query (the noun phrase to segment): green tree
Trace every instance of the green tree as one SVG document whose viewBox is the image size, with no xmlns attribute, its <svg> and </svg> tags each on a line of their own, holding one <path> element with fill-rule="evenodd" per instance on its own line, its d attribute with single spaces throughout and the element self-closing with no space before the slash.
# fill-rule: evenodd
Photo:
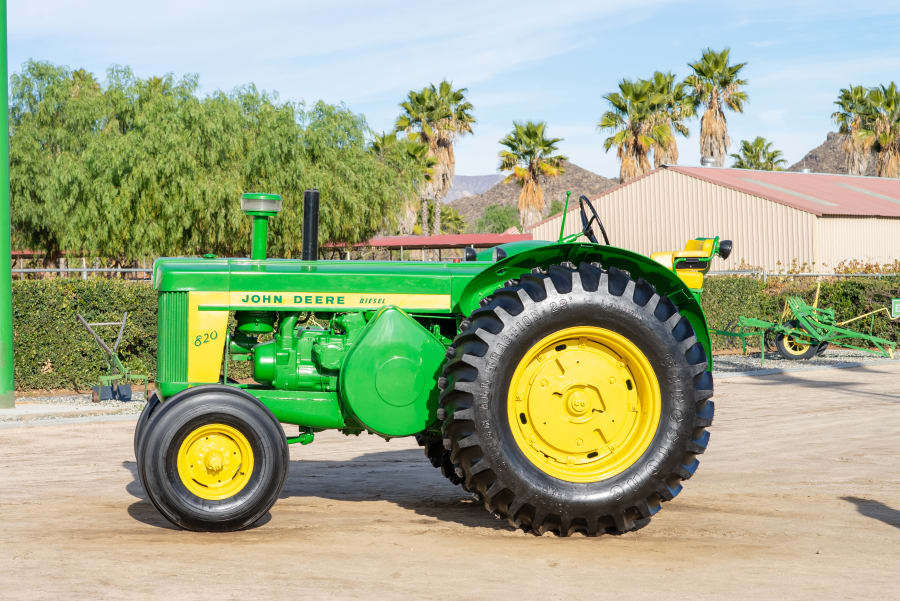
<svg viewBox="0 0 900 601">
<path fill-rule="evenodd" d="M 773 144 L 762 137 L 757 136 L 753 141 L 742 140 L 740 146 L 739 154 L 731 154 L 730 156 L 735 159 L 732 168 L 778 171 L 786 162 L 781 152 L 773 148 Z"/>
<path fill-rule="evenodd" d="M 249 247 L 249 221 L 240 210 L 238 198 L 243 191 L 278 191 L 285 199 L 283 212 L 271 223 L 270 254 L 294 257 L 301 252 L 302 192 L 312 186 L 321 190 L 320 237 L 322 242 L 356 242 L 396 227 L 403 202 L 415 198 L 417 187 L 424 175 L 422 165 L 403 148 L 394 160 L 385 160 L 372 150 L 371 133 L 363 117 L 340 105 L 285 103 L 249 84 L 230 93 L 218 92 L 200 97 L 197 76 L 137 78 L 127 67 L 110 67 L 104 86 L 90 74 L 32 60 L 10 79 L 10 154 L 12 220 L 15 244 L 46 251 L 49 262 L 65 251 L 123 262 L 163 255 L 215 253 L 229 255 L 245 254 Z"/>
<path fill-rule="evenodd" d="M 451 82 L 444 80 L 437 85 L 431 84 L 419 91 L 410 90 L 405 101 L 400 104 L 402 111 L 395 124 L 395 129 L 424 144 L 428 149 L 428 155 L 435 160 L 431 178 L 422 184 L 420 198 L 440 200 L 445 196 L 451 185 L 455 171 L 455 158 L 453 147 L 457 137 L 471 133 L 475 123 L 472 104 L 466 100 L 466 88 L 453 89 Z M 423 234 L 429 234 L 429 222 L 433 222 L 433 233 L 441 233 L 441 216 L 438 208 L 440 203 L 421 203 L 422 209 L 430 205 L 433 210 L 431 219 L 422 213 Z"/>
<path fill-rule="evenodd" d="M 458 234 L 465 231 L 465 221 L 460 213 L 454 208 L 444 204 L 441 208 L 440 212 L 444 230 L 443 233 L 448 234 Z M 430 218 L 434 215 L 432 206 L 433 200 L 425 200 L 427 213 Z M 421 234 L 421 226 L 416 226 L 411 233 Z M 428 224 L 433 227 L 433 222 Z"/>
<path fill-rule="evenodd" d="M 667 121 L 663 112 L 666 102 L 657 92 L 653 82 L 649 80 L 634 80 L 624 79 L 618 85 L 619 90 L 604 96 L 609 108 L 601 117 L 597 125 L 599 131 L 611 133 L 604 141 L 604 150 L 608 152 L 614 145 L 617 150 L 617 157 L 620 162 L 620 180 L 626 181 L 645 174 L 651 170 L 650 157 L 654 149 L 672 149 L 672 127 Z"/>
<path fill-rule="evenodd" d="M 861 85 L 851 86 L 840 90 L 838 98 L 834 103 L 839 108 L 832 114 L 832 118 L 838 126 L 839 133 L 843 135 L 842 147 L 847 156 L 847 172 L 852 175 L 865 175 L 868 170 L 873 154 L 873 147 L 875 143 L 875 138 L 871 133 L 875 114 L 870 90 Z"/>
<path fill-rule="evenodd" d="M 730 143 L 724 109 L 742 113 L 744 104 L 748 101 L 748 94 L 741 88 L 747 85 L 747 80 L 740 77 L 740 73 L 747 63 L 729 64 L 730 49 L 726 48 L 718 52 L 708 48 L 703 51 L 700 61 L 687 64 L 693 72 L 684 80 L 690 90 L 696 106 L 706 106 L 705 111 L 701 119 L 700 144 L 701 157 L 711 157 L 718 168 L 723 166 Z"/>
<path fill-rule="evenodd" d="M 866 133 L 866 137 L 874 137 L 878 154 L 876 165 L 876 169 L 878 177 L 900 178 L 900 90 L 894 81 L 888 85 L 882 85 L 872 89 L 870 96 L 873 107 L 873 115 Z"/>
<path fill-rule="evenodd" d="M 683 82 L 677 82 L 674 73 L 663 73 L 658 71 L 653 74 L 651 81 L 654 94 L 651 101 L 654 106 L 653 111 L 663 131 L 653 149 L 654 168 L 667 164 L 672 165 L 678 164 L 679 154 L 675 133 L 686 138 L 690 132 L 684 122 L 695 115 L 695 103 L 688 91 L 687 85 Z"/>
<path fill-rule="evenodd" d="M 559 144 L 563 138 L 549 138 L 545 136 L 546 123 L 529 121 L 525 123 L 513 122 L 513 130 L 499 142 L 505 148 L 499 154 L 501 161 L 500 170 L 510 172 L 503 183 L 517 182 L 521 188 L 518 203 L 520 223 L 523 230 L 542 218 L 545 208 L 544 194 L 541 185 L 542 180 L 559 176 L 564 170 L 564 163 L 568 157 L 557 153 Z"/>
<path fill-rule="evenodd" d="M 502 233 L 513 227 L 517 227 L 519 223 L 519 216 L 517 208 L 511 205 L 493 204 L 485 207 L 483 214 L 474 225 L 472 229 L 477 233 Z"/>
<path fill-rule="evenodd" d="M 421 204 L 418 194 L 418 190 L 432 180 L 436 160 L 428 154 L 428 147 L 414 139 L 398 138 L 396 132 L 386 132 L 375 136 L 372 145 L 372 150 L 381 160 L 393 166 L 400 172 L 406 172 L 414 174 L 411 188 L 407 187 L 407 180 L 398 181 L 398 195 L 403 196 L 403 208 L 399 217 L 398 230 L 400 234 L 413 234 L 418 208 Z"/>
</svg>

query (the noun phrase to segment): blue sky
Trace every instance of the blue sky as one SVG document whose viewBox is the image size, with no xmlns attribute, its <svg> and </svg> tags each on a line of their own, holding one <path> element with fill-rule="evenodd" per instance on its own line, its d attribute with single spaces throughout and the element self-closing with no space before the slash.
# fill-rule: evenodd
<svg viewBox="0 0 900 601">
<path fill-rule="evenodd" d="M 373 130 L 390 129 L 406 91 L 445 78 L 467 88 L 478 120 L 474 134 L 457 145 L 457 174 L 474 175 L 496 172 L 498 140 L 510 130 L 513 119 L 547 120 L 550 134 L 564 139 L 559 149 L 577 164 L 610 177 L 619 174 L 614 150 L 605 154 L 595 124 L 606 107 L 603 98 L 624 77 L 647 77 L 656 69 L 687 75 L 686 63 L 697 58 L 704 47 L 730 47 L 735 61 L 745 61 L 750 101 L 742 115 L 728 114 L 732 145 L 760 134 L 769 139 L 793 162 L 824 140 L 837 91 L 850 83 L 869 85 L 900 79 L 900 3 L 893 1 L 811 2 L 672 2 L 648 0 L 615 1 L 419 2 L 257 0 L 253 2 L 166 0 L 152 2 L 32 0 L 8 0 L 9 68 L 14 73 L 29 57 L 89 70 L 101 77 L 112 63 L 131 65 L 138 75 L 198 73 L 205 92 L 251 83 L 292 100 L 342 102 L 366 116 Z M 697 120 L 692 121 L 690 138 L 679 141 L 682 165 L 698 164 Z"/>
</svg>

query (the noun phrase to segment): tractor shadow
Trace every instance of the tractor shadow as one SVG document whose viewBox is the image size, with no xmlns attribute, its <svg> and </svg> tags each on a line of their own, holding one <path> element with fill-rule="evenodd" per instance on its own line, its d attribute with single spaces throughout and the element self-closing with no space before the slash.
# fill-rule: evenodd
<svg viewBox="0 0 900 601">
<path fill-rule="evenodd" d="M 450 482 L 436 469 L 431 466 L 421 448 L 367 453 L 346 461 L 303 460 L 292 461 L 286 483 L 280 499 L 304 497 L 354 502 L 386 501 L 420 515 L 446 522 L 454 522 L 467 527 L 477 527 L 498 530 L 510 530 L 508 523 L 492 516 L 474 496 Z"/>
<path fill-rule="evenodd" d="M 841 497 L 841 499 L 855 505 L 858 513 L 866 517 L 877 520 L 893 527 L 900 529 L 900 511 L 878 501 L 850 496 Z"/>
<path fill-rule="evenodd" d="M 475 497 L 447 480 L 429 464 L 420 448 L 367 453 L 352 459 L 337 461 L 309 459 L 291 461 L 286 482 L 279 499 L 299 498 L 322 499 L 347 502 L 369 502 L 386 501 L 419 515 L 445 522 L 452 522 L 468 527 L 490 528 L 496 530 L 510 530 L 508 523 L 492 516 Z M 134 460 L 122 462 L 122 466 L 130 472 L 132 479 L 125 487 L 126 491 L 138 500 L 128 507 L 128 513 L 135 520 L 155 527 L 178 530 L 163 517 L 151 503 L 138 477 L 136 464 Z M 268 513 L 250 528 L 256 528 L 270 521 L 272 514 Z"/>
</svg>

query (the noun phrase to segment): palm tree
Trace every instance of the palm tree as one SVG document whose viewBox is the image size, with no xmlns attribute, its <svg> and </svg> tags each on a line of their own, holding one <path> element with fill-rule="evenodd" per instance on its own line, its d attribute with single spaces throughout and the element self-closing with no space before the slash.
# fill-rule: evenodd
<svg viewBox="0 0 900 601">
<path fill-rule="evenodd" d="M 545 136 L 546 123 L 529 121 L 525 123 L 514 122 L 512 131 L 499 143 L 506 148 L 499 153 L 501 161 L 499 169 L 503 171 L 512 171 L 503 182 L 507 184 L 516 180 L 521 188 L 518 204 L 520 220 L 523 230 L 541 219 L 545 207 L 544 194 L 540 184 L 544 179 L 555 177 L 564 172 L 563 164 L 568 158 L 560 154 L 555 154 L 561 138 L 549 138 Z"/>
<path fill-rule="evenodd" d="M 778 171 L 786 162 L 782 155 L 781 151 L 772 148 L 772 143 L 762 137 L 758 136 L 751 142 L 744 140 L 741 141 L 739 154 L 731 154 L 730 156 L 735 159 L 732 168 Z"/>
<path fill-rule="evenodd" d="M 658 71 L 653 74 L 651 81 L 655 96 L 653 100 L 657 107 L 660 119 L 666 130 L 663 144 L 655 146 L 653 152 L 653 164 L 657 168 L 665 164 L 673 165 L 677 164 L 679 156 L 675 133 L 685 137 L 689 136 L 689 131 L 684 122 L 695 114 L 695 107 L 693 99 L 684 82 L 676 82 L 674 73 L 663 73 Z"/>
<path fill-rule="evenodd" d="M 432 178 L 421 187 L 420 200 L 433 199 L 433 230 L 436 234 L 441 232 L 440 201 L 450 188 L 455 170 L 455 160 L 453 145 L 457 137 L 471 133 L 475 120 L 472 114 L 473 105 L 465 99 L 466 88 L 453 89 L 452 83 L 445 80 L 436 85 L 431 84 L 420 91 L 409 91 L 406 101 L 400 104 L 402 111 L 395 124 L 395 131 L 407 133 L 410 138 L 418 140 L 428 148 L 428 155 L 435 160 Z M 422 234 L 428 234 L 427 203 L 422 203 Z"/>
<path fill-rule="evenodd" d="M 747 63 L 729 64 L 730 49 L 726 48 L 718 52 L 707 48 L 698 62 L 688 64 L 693 73 L 684 80 L 691 92 L 696 106 L 705 105 L 706 109 L 701 119 L 700 145 L 701 157 L 711 157 L 718 168 L 723 166 L 730 142 L 724 110 L 726 108 L 738 112 L 743 112 L 743 104 L 748 101 L 748 95 L 740 87 L 747 85 L 747 80 L 740 78 L 739 73 Z"/>
<path fill-rule="evenodd" d="M 398 139 L 396 132 L 386 132 L 375 135 L 371 147 L 376 156 L 384 162 L 393 165 L 399 172 L 411 166 L 415 187 L 420 190 L 432 182 L 436 159 L 429 155 L 427 146 L 414 139 Z M 400 218 L 399 228 L 401 234 L 411 234 L 415 225 L 417 209 L 426 204 L 423 200 L 414 198 L 404 203 L 403 212 Z"/>
<path fill-rule="evenodd" d="M 842 147 L 847 155 L 847 172 L 852 175 L 865 175 L 869 167 L 875 142 L 875 135 L 868 135 L 873 125 L 870 121 L 874 115 L 874 110 L 869 90 L 860 85 L 842 88 L 839 93 L 838 100 L 833 103 L 840 108 L 831 115 L 844 138 Z"/>
<path fill-rule="evenodd" d="M 900 177 L 900 90 L 895 82 L 891 82 L 888 86 L 882 85 L 871 90 L 870 97 L 874 110 L 874 117 L 870 131 L 874 137 L 878 153 L 876 165 L 876 169 L 878 177 Z"/>
<path fill-rule="evenodd" d="M 643 175 L 651 170 L 649 155 L 654 149 L 671 147 L 670 137 L 672 133 L 666 121 L 661 115 L 660 108 L 664 103 L 655 92 L 653 82 L 646 80 L 635 80 L 623 79 L 618 85 L 619 91 L 604 96 L 610 107 L 601 117 L 597 125 L 599 131 L 613 133 L 604 140 L 604 150 L 608 152 L 611 147 L 616 146 L 618 158 L 620 162 L 620 180 L 625 181 Z"/>
</svg>

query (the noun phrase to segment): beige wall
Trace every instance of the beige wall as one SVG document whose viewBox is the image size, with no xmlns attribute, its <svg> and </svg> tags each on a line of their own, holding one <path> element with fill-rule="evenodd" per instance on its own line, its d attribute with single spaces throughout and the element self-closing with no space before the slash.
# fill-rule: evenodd
<svg viewBox="0 0 900 601">
<path fill-rule="evenodd" d="M 843 261 L 854 259 L 864 262 L 887 264 L 900 260 L 900 218 L 877 217 L 851 217 L 847 216 L 835 217 L 823 216 L 817 220 L 817 237 L 819 252 L 819 260 L 827 270 L 831 270 Z"/>
<path fill-rule="evenodd" d="M 780 268 L 779 261 L 789 264 L 792 259 L 809 263 L 816 260 L 815 245 L 818 232 L 814 215 L 747 194 L 735 191 L 668 170 L 663 169 L 593 201 L 609 235 L 612 244 L 646 254 L 655 251 L 681 249 L 687 239 L 704 236 L 720 236 L 734 241 L 734 250 L 727 262 L 717 258 L 713 265 L 714 270 L 737 269 L 743 260 L 748 264 L 774 271 Z M 558 216 L 531 230 L 536 239 L 557 240 L 562 217 Z M 566 234 L 580 230 L 581 226 L 577 208 L 570 212 L 566 220 Z"/>
</svg>

